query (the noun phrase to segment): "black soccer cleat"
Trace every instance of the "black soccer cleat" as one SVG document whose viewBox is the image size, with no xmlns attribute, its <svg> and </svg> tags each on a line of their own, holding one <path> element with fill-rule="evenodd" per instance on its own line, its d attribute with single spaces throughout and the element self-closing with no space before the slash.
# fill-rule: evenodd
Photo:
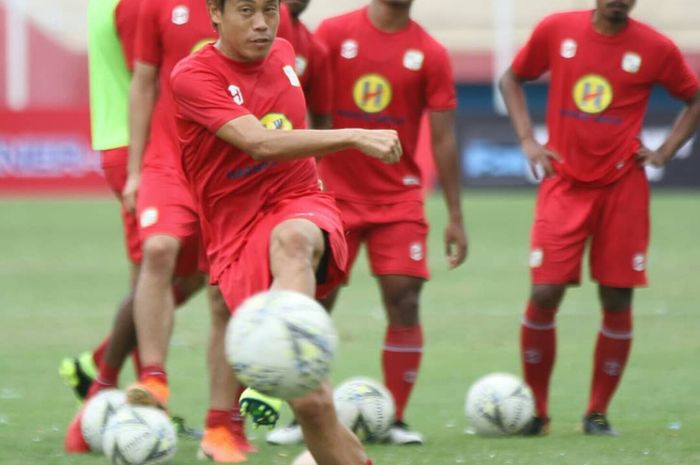
<svg viewBox="0 0 700 465">
<path fill-rule="evenodd" d="M 548 417 L 534 416 L 521 432 L 522 435 L 530 437 L 537 436 L 545 436 L 549 434 L 550 426 L 550 418 Z"/>
<path fill-rule="evenodd" d="M 612 428 L 605 414 L 597 412 L 593 412 L 583 418 L 583 430 L 585 434 L 599 436 L 618 436 L 618 432 Z"/>
</svg>

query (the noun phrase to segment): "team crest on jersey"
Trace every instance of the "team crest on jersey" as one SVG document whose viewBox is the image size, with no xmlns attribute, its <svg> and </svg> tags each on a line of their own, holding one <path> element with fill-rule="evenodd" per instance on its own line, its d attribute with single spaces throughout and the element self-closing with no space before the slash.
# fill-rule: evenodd
<svg viewBox="0 0 700 465">
<path fill-rule="evenodd" d="M 403 66 L 407 69 L 417 71 L 421 69 L 423 65 L 424 59 L 424 55 L 422 51 L 413 49 L 410 49 L 405 52 L 403 59 Z"/>
<path fill-rule="evenodd" d="M 287 117 L 287 116 L 281 113 L 269 113 L 264 115 L 260 120 L 264 127 L 268 129 L 291 130 L 294 128 L 291 122 Z"/>
<path fill-rule="evenodd" d="M 611 85 L 603 76 L 596 74 L 587 74 L 578 79 L 574 85 L 573 94 L 573 98 L 579 110 L 585 113 L 592 114 L 602 113 L 611 104 L 613 97 L 613 93 Z"/>
<path fill-rule="evenodd" d="M 358 56 L 359 47 L 357 41 L 351 39 L 347 39 L 341 43 L 340 56 L 346 59 L 352 59 Z"/>
<path fill-rule="evenodd" d="M 296 74 L 300 77 L 304 75 L 307 68 L 308 62 L 307 58 L 301 55 L 296 55 L 295 64 L 295 68 Z"/>
<path fill-rule="evenodd" d="M 640 69 L 642 61 L 641 57 L 639 54 L 632 52 L 626 52 L 623 56 L 621 64 L 623 70 L 629 73 L 637 73 Z"/>
<path fill-rule="evenodd" d="M 563 58 L 568 59 L 575 57 L 577 50 L 577 43 L 574 39 L 566 38 L 561 43 L 560 50 L 560 54 Z"/>
<path fill-rule="evenodd" d="M 238 86 L 234 85 L 230 85 L 228 88 L 228 91 L 233 99 L 234 103 L 241 105 L 244 103 L 244 98 L 242 94 L 241 90 Z"/>
<path fill-rule="evenodd" d="M 388 80 L 379 74 L 373 73 L 362 75 L 356 82 L 353 89 L 353 97 L 356 104 L 360 109 L 368 113 L 375 113 L 380 112 L 386 108 L 391 102 L 392 98 L 392 87 Z"/>
<path fill-rule="evenodd" d="M 190 11 L 188 7 L 184 5 L 180 5 L 173 8 L 171 16 L 171 20 L 173 24 L 178 25 L 182 25 L 186 24 L 189 20 Z"/>
<path fill-rule="evenodd" d="M 287 65 L 283 67 L 283 69 L 284 73 L 287 77 L 293 87 L 301 87 L 301 84 L 297 75 L 295 71 L 292 66 L 288 65 Z"/>
</svg>

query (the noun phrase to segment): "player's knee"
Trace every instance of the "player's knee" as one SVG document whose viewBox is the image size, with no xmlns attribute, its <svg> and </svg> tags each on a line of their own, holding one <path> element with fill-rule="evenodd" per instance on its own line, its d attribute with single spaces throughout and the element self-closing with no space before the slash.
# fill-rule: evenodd
<svg viewBox="0 0 700 465">
<path fill-rule="evenodd" d="M 171 270 L 174 267 L 179 249 L 179 244 L 176 239 L 168 237 L 153 237 L 146 240 L 143 245 L 143 266 L 153 271 Z"/>
<path fill-rule="evenodd" d="M 406 326 L 410 326 L 418 324 L 419 306 L 420 291 L 408 288 L 395 293 L 387 298 L 388 302 L 391 324 L 396 324 Z"/>
<path fill-rule="evenodd" d="M 599 286 L 599 294 L 602 306 L 605 311 L 614 312 L 625 311 L 631 307 L 633 290 L 630 288 L 616 288 L 603 286 Z"/>
<path fill-rule="evenodd" d="M 557 285 L 535 285 L 532 289 L 530 299 L 538 308 L 549 309 L 554 309 L 559 307 L 565 291 L 565 286 Z"/>
<path fill-rule="evenodd" d="M 281 225 L 273 230 L 271 237 L 270 253 L 272 261 L 283 261 L 288 264 L 295 263 L 302 266 L 312 266 L 315 256 L 320 256 L 320 251 L 318 251 L 315 242 L 309 233 L 296 225 Z"/>
<path fill-rule="evenodd" d="M 291 401 L 291 405 L 299 421 L 305 425 L 319 427 L 325 424 L 325 420 L 334 408 L 332 397 L 330 390 L 325 388 L 321 388 L 305 396 Z"/>
</svg>

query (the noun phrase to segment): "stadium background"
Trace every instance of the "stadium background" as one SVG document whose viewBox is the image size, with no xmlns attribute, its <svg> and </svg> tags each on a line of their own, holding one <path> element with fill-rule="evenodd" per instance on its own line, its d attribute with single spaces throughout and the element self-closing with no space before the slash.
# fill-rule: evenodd
<svg viewBox="0 0 700 465">
<path fill-rule="evenodd" d="M 90 150 L 87 118 L 88 96 L 86 46 L 86 0 L 0 0 L 0 131 L 0 192 L 43 192 L 48 191 L 105 192 L 100 173 L 98 155 Z M 555 10 L 592 7 L 594 0 L 554 0 L 544 1 L 498 0 L 479 2 L 471 0 L 415 1 L 414 17 L 448 47 L 453 61 L 459 96 L 458 127 L 463 183 L 468 186 L 516 186 L 530 183 L 521 153 L 515 142 L 508 120 L 494 112 L 492 85 L 493 72 L 505 66 L 499 57 L 508 57 L 526 38 L 536 21 L 544 15 Z M 700 11 L 696 0 L 672 0 L 659 7 L 658 2 L 639 1 L 633 16 L 653 24 L 676 40 L 696 71 L 700 71 Z M 700 186 L 700 176 L 692 175 L 700 170 L 700 145 L 690 142 L 668 167 L 648 173 L 655 183 L 665 185 Z M 653 95 L 643 140 L 652 147 L 658 145 L 679 105 L 658 88 Z M 302 18 L 313 28 L 325 17 L 365 4 L 366 0 L 314 0 Z M 542 122 L 546 89 L 544 81 L 528 88 L 536 119 Z M 430 164 L 426 162 L 427 176 L 431 178 Z M 538 133 L 545 134 L 540 124 Z"/>
</svg>

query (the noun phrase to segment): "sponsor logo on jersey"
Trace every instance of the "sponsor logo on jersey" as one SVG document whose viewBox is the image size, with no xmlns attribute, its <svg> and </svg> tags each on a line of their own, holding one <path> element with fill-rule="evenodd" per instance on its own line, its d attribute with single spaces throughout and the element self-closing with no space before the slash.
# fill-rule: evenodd
<svg viewBox="0 0 700 465">
<path fill-rule="evenodd" d="M 189 17 L 190 12 L 188 7 L 183 5 L 179 5 L 174 7 L 172 11 L 171 18 L 172 23 L 179 26 L 188 23 Z"/>
<path fill-rule="evenodd" d="M 629 73 L 637 73 L 640 69 L 642 61 L 641 57 L 639 54 L 632 52 L 626 52 L 623 56 L 621 66 L 623 70 Z"/>
<path fill-rule="evenodd" d="M 357 41 L 351 39 L 347 39 L 341 43 L 340 56 L 346 59 L 352 59 L 358 56 L 359 47 Z"/>
<path fill-rule="evenodd" d="M 281 113 L 269 113 L 264 115 L 260 120 L 264 127 L 271 129 L 290 130 L 294 128 L 291 122 L 287 117 L 287 116 Z"/>
<path fill-rule="evenodd" d="M 295 64 L 295 68 L 296 74 L 300 77 L 304 76 L 305 72 L 307 68 L 308 62 L 307 58 L 301 55 L 296 55 Z"/>
<path fill-rule="evenodd" d="M 532 268 L 537 268 L 541 266 L 543 262 L 544 255 L 542 249 L 537 248 L 532 250 L 531 251 L 529 259 L 529 266 Z"/>
<path fill-rule="evenodd" d="M 418 242 L 414 242 L 409 245 L 409 257 L 414 261 L 420 261 L 424 258 L 423 248 L 422 244 Z"/>
<path fill-rule="evenodd" d="M 391 103 L 392 97 L 392 89 L 388 80 L 379 74 L 373 73 L 362 75 L 356 82 L 353 89 L 353 97 L 356 104 L 363 111 L 369 113 L 377 113 L 385 109 Z"/>
<path fill-rule="evenodd" d="M 645 254 L 641 253 L 636 253 L 632 258 L 632 268 L 634 271 L 641 272 L 645 270 L 646 266 L 646 259 Z"/>
<path fill-rule="evenodd" d="M 241 105 L 244 103 L 244 99 L 241 90 L 238 86 L 234 85 L 229 85 L 228 90 L 233 99 L 234 103 Z"/>
<path fill-rule="evenodd" d="M 212 38 L 207 38 L 199 41 L 192 47 L 190 53 L 195 53 L 199 51 L 207 45 L 211 43 L 214 43 L 216 39 Z"/>
<path fill-rule="evenodd" d="M 423 65 L 424 60 L 424 56 L 423 52 L 414 49 L 410 49 L 405 52 L 403 59 L 403 66 L 407 69 L 417 71 L 421 69 Z"/>
<path fill-rule="evenodd" d="M 567 38 L 562 41 L 560 47 L 560 54 L 563 58 L 568 59 L 575 57 L 577 50 L 577 43 L 574 39 Z"/>
<path fill-rule="evenodd" d="M 151 226 L 157 223 L 159 214 L 158 209 L 154 207 L 149 207 L 144 209 L 141 214 L 139 220 L 141 228 L 146 228 Z"/>
<path fill-rule="evenodd" d="M 301 85 L 298 77 L 295 71 L 292 66 L 288 65 L 287 65 L 283 67 L 283 71 L 284 73 L 287 77 L 293 87 L 301 87 Z"/>
<path fill-rule="evenodd" d="M 592 114 L 600 113 L 607 109 L 613 98 L 613 94 L 611 85 L 603 76 L 596 74 L 587 74 L 578 79 L 574 86 L 573 93 L 573 98 L 579 110 L 585 113 Z"/>
</svg>

